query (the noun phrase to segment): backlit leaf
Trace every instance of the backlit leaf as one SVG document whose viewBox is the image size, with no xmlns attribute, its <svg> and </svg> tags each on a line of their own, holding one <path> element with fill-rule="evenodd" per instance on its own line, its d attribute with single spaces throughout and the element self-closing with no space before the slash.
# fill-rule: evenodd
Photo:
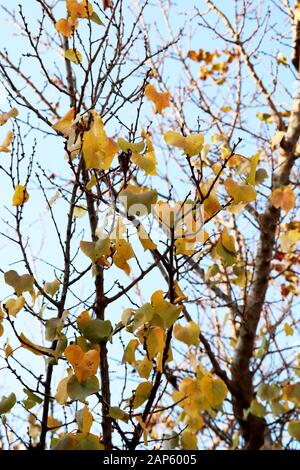
<svg viewBox="0 0 300 470">
<path fill-rule="evenodd" d="M 73 49 L 69 49 L 65 51 L 65 58 L 71 61 L 76 64 L 78 64 L 82 62 L 82 55 L 79 50 Z"/>
<path fill-rule="evenodd" d="M 74 108 L 71 108 L 65 115 L 52 126 L 53 129 L 67 137 L 70 135 L 72 128 L 72 124 L 75 116 L 75 112 Z"/>
<path fill-rule="evenodd" d="M 180 440 L 181 445 L 182 449 L 187 450 L 196 450 L 198 449 L 197 442 L 197 435 L 193 432 L 187 428 L 181 433 Z"/>
<path fill-rule="evenodd" d="M 17 117 L 19 113 L 17 109 L 16 108 L 12 108 L 11 110 L 5 113 L 0 114 L 0 126 L 2 126 L 11 118 Z"/>
<path fill-rule="evenodd" d="M 99 391 L 99 382 L 96 376 L 89 377 L 88 379 L 80 383 L 79 382 L 75 375 L 68 380 L 67 387 L 67 393 L 69 397 L 73 400 L 78 400 L 84 403 L 87 397 Z"/>
<path fill-rule="evenodd" d="M 199 338 L 200 333 L 200 329 L 199 325 L 192 321 L 191 321 L 189 322 L 188 322 L 186 327 L 184 327 L 177 323 L 174 327 L 174 337 L 178 340 L 184 343 L 189 346 L 194 345 L 194 346 L 198 346 L 200 341 Z"/>
<path fill-rule="evenodd" d="M 204 136 L 201 134 L 192 134 L 187 136 L 183 136 L 176 132 L 172 131 L 168 131 L 164 136 L 165 141 L 168 145 L 176 147 L 182 149 L 187 156 L 191 157 L 200 153 L 202 149 L 204 141 Z"/>
<path fill-rule="evenodd" d="M 149 397 L 152 389 L 152 382 L 148 381 L 139 384 L 134 393 L 132 404 L 133 409 L 135 409 L 142 405 Z"/>
<path fill-rule="evenodd" d="M 117 144 L 110 138 L 106 134 L 102 120 L 95 110 L 91 110 L 90 113 L 93 119 L 90 130 L 84 132 L 83 137 L 83 143 L 82 148 L 83 154 L 87 168 L 97 168 L 105 170 L 109 170 L 114 157 L 118 150 Z"/>
<path fill-rule="evenodd" d="M 145 96 L 154 103 L 156 113 L 162 114 L 163 110 L 170 105 L 170 94 L 167 92 L 163 92 L 161 93 L 157 91 L 153 85 L 149 84 L 145 87 Z"/>
<path fill-rule="evenodd" d="M 84 406 L 81 410 L 76 412 L 75 417 L 79 431 L 85 434 L 89 433 L 93 422 L 93 417 L 87 406 Z"/>
<path fill-rule="evenodd" d="M 288 427 L 288 432 L 290 435 L 290 436 L 294 438 L 298 441 L 300 441 L 300 421 L 298 420 L 293 420 L 289 422 Z"/>
<path fill-rule="evenodd" d="M 25 186 L 21 185 L 18 184 L 15 188 L 15 191 L 12 200 L 12 205 L 17 207 L 22 205 L 28 201 L 29 199 L 29 195 L 27 191 Z"/>
<path fill-rule="evenodd" d="M 74 344 L 68 346 L 65 350 L 64 354 L 67 359 L 73 367 L 76 377 L 79 383 L 85 382 L 89 378 L 95 375 L 97 371 L 99 365 L 100 359 L 99 352 L 94 349 L 90 350 L 84 353 L 80 347 L 80 346 Z"/>
<path fill-rule="evenodd" d="M 28 274 L 20 275 L 15 271 L 14 270 L 10 270 L 4 274 L 4 279 L 6 283 L 7 284 L 14 288 L 16 295 L 20 295 L 24 292 L 29 292 L 33 290 L 34 278 L 33 276 Z"/>
<path fill-rule="evenodd" d="M 200 381 L 201 389 L 204 395 L 211 407 L 219 406 L 224 401 L 226 397 L 228 392 L 227 388 L 225 384 L 222 380 L 218 378 L 214 378 L 206 374 Z"/>
<path fill-rule="evenodd" d="M 287 214 L 291 209 L 293 209 L 294 208 L 296 199 L 295 194 L 292 188 L 288 186 L 283 186 L 285 187 L 278 188 L 273 191 L 270 198 L 271 202 L 272 203 L 274 207 L 283 209 Z"/>
<path fill-rule="evenodd" d="M 2 396 L 1 400 L 0 401 L 0 415 L 7 413 L 12 409 L 16 402 L 16 395 L 13 393 L 12 393 L 8 396 Z"/>
<path fill-rule="evenodd" d="M 13 140 L 13 133 L 12 131 L 8 131 L 4 140 L 0 146 L 0 152 L 8 153 L 12 150 L 9 147 Z"/>
</svg>

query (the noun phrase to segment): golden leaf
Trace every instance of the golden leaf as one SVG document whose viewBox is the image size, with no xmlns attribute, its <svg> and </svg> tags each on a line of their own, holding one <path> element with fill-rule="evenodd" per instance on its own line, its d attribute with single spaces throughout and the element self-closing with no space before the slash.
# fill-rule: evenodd
<svg viewBox="0 0 300 470">
<path fill-rule="evenodd" d="M 12 200 L 12 204 L 17 207 L 22 205 L 28 201 L 29 199 L 29 195 L 27 191 L 25 186 L 21 185 L 18 184 L 15 189 L 15 191 Z"/>
<path fill-rule="evenodd" d="M 157 91 L 153 85 L 149 84 L 145 87 L 145 96 L 154 103 L 156 109 L 156 113 L 162 114 L 163 110 L 170 105 L 170 94 L 167 92 L 163 92 L 161 93 Z"/>
<path fill-rule="evenodd" d="M 68 346 L 65 350 L 64 354 L 67 359 L 73 367 L 74 371 L 79 383 L 86 381 L 89 377 L 94 376 L 98 368 L 100 360 L 99 352 L 94 349 L 90 350 L 84 353 L 80 347 L 80 346 L 74 344 Z"/>
</svg>

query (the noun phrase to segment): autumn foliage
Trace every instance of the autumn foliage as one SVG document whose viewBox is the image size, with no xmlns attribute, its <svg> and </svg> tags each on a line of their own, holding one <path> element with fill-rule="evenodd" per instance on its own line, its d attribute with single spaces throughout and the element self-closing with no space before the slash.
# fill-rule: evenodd
<svg viewBox="0 0 300 470">
<path fill-rule="evenodd" d="M 300 69 L 299 52 L 300 4 L 284 7 L 275 14 L 282 15 L 294 57 L 289 57 L 277 31 L 276 55 L 260 37 L 268 34 L 269 9 L 256 10 L 257 1 L 236 1 L 237 9 L 208 0 L 193 3 L 188 25 L 177 16 L 181 5 L 167 9 L 164 2 L 137 1 L 137 12 L 127 0 L 104 1 L 67 0 L 52 7 L 45 0 L 37 0 L 36 18 L 30 20 L 25 6 L 6 13 L 21 35 L 24 49 L 20 63 L 9 48 L 9 39 L 0 53 L 0 70 L 7 99 L 0 115 L 0 169 L 4 187 L 1 235 L 3 253 L 0 316 L 1 376 L 6 377 L 0 404 L 2 449 L 108 450 L 115 449 L 296 449 L 300 440 L 299 323 L 297 316 L 300 226 L 299 215 L 299 168 L 300 98 L 298 88 L 292 93 L 284 87 L 287 79 L 297 81 Z M 211 44 L 199 34 L 188 38 L 195 25 L 211 37 Z M 254 54 L 248 37 L 256 41 Z M 159 24 L 151 23 L 154 10 Z M 159 37 L 157 27 L 165 32 Z"/>
</svg>

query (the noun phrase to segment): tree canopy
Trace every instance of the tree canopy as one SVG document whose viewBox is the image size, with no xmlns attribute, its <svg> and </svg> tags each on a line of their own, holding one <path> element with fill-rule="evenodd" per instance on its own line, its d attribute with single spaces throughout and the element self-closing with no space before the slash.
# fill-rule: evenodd
<svg viewBox="0 0 300 470">
<path fill-rule="evenodd" d="M 3 21 L 7 32 L 0 51 L 1 98 L 0 129 L 1 214 L 0 353 L 0 442 L 3 449 L 79 450 L 198 449 L 299 449 L 300 368 L 298 303 L 300 221 L 299 217 L 300 95 L 300 2 L 272 0 L 195 1 L 174 3 L 169 0 L 63 0 L 40 0 L 16 3 L 2 1 Z"/>
</svg>

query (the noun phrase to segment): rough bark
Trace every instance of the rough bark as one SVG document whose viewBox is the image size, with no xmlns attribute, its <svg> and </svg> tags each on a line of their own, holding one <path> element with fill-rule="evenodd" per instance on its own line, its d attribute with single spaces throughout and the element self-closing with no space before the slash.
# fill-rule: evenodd
<svg viewBox="0 0 300 470">
<path fill-rule="evenodd" d="M 276 209 L 269 201 L 264 213 L 260 216 L 260 237 L 256 256 L 254 277 L 249 299 L 243 313 L 240 332 L 232 364 L 232 380 L 238 393 L 233 399 L 235 415 L 241 427 L 243 437 L 245 441 L 245 447 L 249 449 L 259 449 L 264 443 L 266 432 L 266 423 L 264 419 L 249 414 L 247 420 L 243 420 L 243 410 L 248 408 L 254 396 L 251 366 L 250 362 L 253 355 L 256 333 L 263 308 L 267 292 L 275 243 L 275 233 L 280 220 L 280 209 Z M 273 180 L 273 190 L 288 184 L 291 172 L 296 158 L 295 149 L 300 134 L 300 88 L 294 99 L 289 125 L 281 144 L 281 160 Z"/>
</svg>

